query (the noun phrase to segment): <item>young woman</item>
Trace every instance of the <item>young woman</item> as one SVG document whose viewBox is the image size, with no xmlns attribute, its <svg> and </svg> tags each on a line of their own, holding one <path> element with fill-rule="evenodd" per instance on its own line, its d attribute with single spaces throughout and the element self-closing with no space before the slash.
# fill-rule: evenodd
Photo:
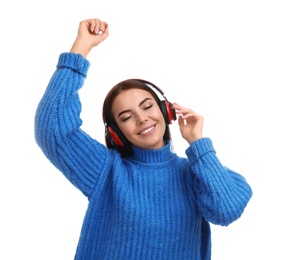
<svg viewBox="0 0 281 260">
<path fill-rule="evenodd" d="M 217 157 L 211 139 L 202 136 L 203 117 L 188 108 L 169 103 L 165 97 L 162 101 L 156 93 L 162 93 L 158 87 L 147 81 L 138 79 L 125 80 L 113 87 L 105 98 L 103 112 L 106 135 L 106 146 L 92 138 L 80 129 L 82 122 L 80 118 L 81 106 L 77 91 L 82 87 L 90 64 L 86 58 L 90 50 L 108 37 L 108 24 L 98 19 L 90 19 L 80 22 L 78 33 L 70 52 L 60 54 L 57 67 L 38 106 L 35 118 L 35 136 L 38 144 L 48 159 L 88 198 L 89 202 L 76 252 L 75 259 L 135 259 L 177 259 L 211 259 L 211 242 L 210 223 L 226 226 L 240 217 L 252 195 L 251 188 L 242 176 L 222 165 Z M 186 158 L 181 158 L 173 151 L 169 128 L 169 124 L 177 118 L 182 138 L 187 141 Z"/>
</svg>

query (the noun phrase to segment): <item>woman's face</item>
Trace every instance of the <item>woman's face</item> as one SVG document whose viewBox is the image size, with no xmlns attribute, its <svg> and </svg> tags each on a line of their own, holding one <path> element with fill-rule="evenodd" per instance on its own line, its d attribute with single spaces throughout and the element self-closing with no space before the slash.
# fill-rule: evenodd
<svg viewBox="0 0 281 260">
<path fill-rule="evenodd" d="M 112 106 L 112 112 L 115 120 L 118 126 L 121 131 L 131 143 L 140 148 L 147 149 L 155 149 L 160 148 L 164 146 L 163 136 L 165 132 L 166 127 L 164 118 L 162 113 L 156 101 L 153 97 L 150 92 L 140 89 L 129 89 L 121 92 L 114 100 Z"/>
</svg>

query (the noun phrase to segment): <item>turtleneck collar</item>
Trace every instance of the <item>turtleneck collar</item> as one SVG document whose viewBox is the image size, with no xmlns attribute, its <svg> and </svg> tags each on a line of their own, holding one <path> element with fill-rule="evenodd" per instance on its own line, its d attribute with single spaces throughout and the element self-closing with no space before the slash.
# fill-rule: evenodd
<svg viewBox="0 0 281 260">
<path fill-rule="evenodd" d="M 161 163 L 166 162 L 172 158 L 175 154 L 173 150 L 172 149 L 172 145 L 171 141 L 167 141 L 163 147 L 158 149 L 148 150 L 150 149 L 142 149 L 135 146 L 132 146 L 133 150 L 133 154 L 129 159 L 138 161 L 144 163 Z"/>
</svg>

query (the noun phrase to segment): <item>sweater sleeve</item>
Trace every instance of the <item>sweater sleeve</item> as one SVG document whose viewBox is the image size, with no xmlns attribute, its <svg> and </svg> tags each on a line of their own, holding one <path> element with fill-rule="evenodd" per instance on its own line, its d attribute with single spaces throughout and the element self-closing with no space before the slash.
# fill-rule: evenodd
<svg viewBox="0 0 281 260">
<path fill-rule="evenodd" d="M 206 219 L 214 224 L 226 226 L 239 218 L 242 214 L 252 195 L 252 191 L 251 188 L 243 176 L 223 166 L 217 157 L 211 141 L 209 138 L 204 138 L 192 143 L 186 151 L 192 170 L 195 175 L 194 189 L 197 197 L 199 210 Z"/>
<path fill-rule="evenodd" d="M 104 170 L 106 159 L 107 148 L 93 139 L 81 130 L 82 121 L 80 117 L 81 107 L 78 91 L 82 86 L 86 77 L 90 64 L 82 55 L 73 53 L 62 53 L 59 58 L 57 68 L 52 77 L 43 96 L 38 105 L 35 116 L 35 140 L 45 155 L 66 177 L 70 181 L 87 196 L 90 196 L 101 174 Z"/>
</svg>

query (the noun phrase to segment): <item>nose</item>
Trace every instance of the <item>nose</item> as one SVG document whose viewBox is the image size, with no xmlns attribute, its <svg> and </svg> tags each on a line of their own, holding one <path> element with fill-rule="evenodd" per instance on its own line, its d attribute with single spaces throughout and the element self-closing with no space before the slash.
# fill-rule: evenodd
<svg viewBox="0 0 281 260">
<path fill-rule="evenodd" d="M 137 125 L 140 125 L 144 123 L 148 120 L 147 115 L 145 113 L 141 113 L 141 112 L 137 114 Z"/>
</svg>

